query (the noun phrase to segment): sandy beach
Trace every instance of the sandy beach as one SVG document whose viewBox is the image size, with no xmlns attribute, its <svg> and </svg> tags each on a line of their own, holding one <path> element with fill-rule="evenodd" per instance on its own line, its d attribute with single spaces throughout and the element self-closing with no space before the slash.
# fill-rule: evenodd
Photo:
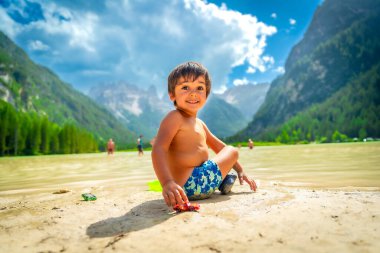
<svg viewBox="0 0 380 253">
<path fill-rule="evenodd" d="M 173 213 L 166 207 L 160 193 L 148 191 L 147 185 L 142 184 L 131 187 L 122 180 L 98 180 L 65 184 L 64 188 L 71 191 L 61 194 L 52 194 L 60 188 L 17 189 L 0 192 L 0 252 L 165 252 L 378 252 L 380 248 L 380 187 L 330 187 L 290 186 L 280 181 L 260 180 L 260 189 L 256 192 L 251 192 L 246 185 L 235 185 L 230 195 L 221 195 L 217 192 L 209 199 L 197 202 L 201 205 L 200 212 Z M 81 199 L 82 192 L 92 192 L 99 198 L 95 201 L 88 202 Z"/>
<path fill-rule="evenodd" d="M 377 252 L 380 248 L 380 195 L 378 191 L 336 190 L 309 190 L 277 186 L 263 186 L 257 193 L 247 192 L 245 186 L 235 186 L 233 194 L 226 196 L 216 194 L 210 199 L 199 202 L 202 209 L 198 212 L 191 212 L 176 214 L 171 213 L 162 200 L 160 193 L 142 191 L 130 192 L 118 187 L 93 187 L 92 191 L 97 192 L 98 200 L 89 203 L 80 199 L 80 188 L 64 194 L 51 194 L 41 193 L 29 198 L 6 198 L 1 200 L 1 252 L 224 252 Z"/>
</svg>

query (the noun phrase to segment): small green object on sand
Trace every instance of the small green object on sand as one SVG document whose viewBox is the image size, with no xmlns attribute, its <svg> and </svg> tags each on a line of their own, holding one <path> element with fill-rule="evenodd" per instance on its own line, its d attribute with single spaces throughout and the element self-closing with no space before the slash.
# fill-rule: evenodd
<svg viewBox="0 0 380 253">
<path fill-rule="evenodd" d="M 82 196 L 84 199 L 84 201 L 93 201 L 97 199 L 98 198 L 94 195 L 90 193 L 83 193 Z"/>
<path fill-rule="evenodd" d="M 148 182 L 149 190 L 150 191 L 158 192 L 162 192 L 162 188 L 160 182 L 157 180 L 153 180 L 155 181 Z"/>
</svg>

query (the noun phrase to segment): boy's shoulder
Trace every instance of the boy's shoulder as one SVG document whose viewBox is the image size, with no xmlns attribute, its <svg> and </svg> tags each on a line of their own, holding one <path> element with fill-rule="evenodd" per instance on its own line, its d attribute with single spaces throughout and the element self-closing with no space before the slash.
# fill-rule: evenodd
<svg viewBox="0 0 380 253">
<path fill-rule="evenodd" d="M 207 126 L 205 122 L 199 118 L 197 117 L 196 119 L 199 124 L 202 125 L 203 128 L 207 128 Z"/>
<path fill-rule="evenodd" d="M 168 112 L 162 120 L 161 123 L 162 124 L 166 125 L 167 124 L 173 125 L 174 124 L 180 124 L 178 123 L 183 122 L 183 118 L 184 118 L 182 114 L 177 110 L 173 110 L 169 112 Z"/>
<path fill-rule="evenodd" d="M 181 112 L 177 110 L 173 110 L 168 113 L 167 114 L 165 117 L 165 119 L 170 119 L 179 120 L 184 118 L 184 117 L 181 113 Z"/>
</svg>

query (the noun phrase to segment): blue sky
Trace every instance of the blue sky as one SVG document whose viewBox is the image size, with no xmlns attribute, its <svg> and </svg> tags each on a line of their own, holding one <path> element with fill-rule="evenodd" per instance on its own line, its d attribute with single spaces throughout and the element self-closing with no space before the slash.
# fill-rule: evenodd
<svg viewBox="0 0 380 253">
<path fill-rule="evenodd" d="M 283 67 L 293 45 L 300 41 L 310 22 L 314 12 L 322 0 L 234 0 L 221 1 L 217 0 L 202 1 L 198 0 L 102 0 L 94 1 L 80 0 L 76 1 L 18 0 L 14 1 L 0 0 L 0 29 L 27 52 L 34 61 L 51 69 L 63 80 L 86 94 L 91 86 L 101 84 L 105 85 L 110 82 L 125 81 L 146 89 L 154 85 L 161 95 L 166 92 L 166 78 L 171 69 L 180 63 L 191 60 L 199 61 L 209 69 L 213 82 L 213 91 L 220 92 L 231 86 L 264 82 L 269 82 L 285 71 Z"/>
</svg>

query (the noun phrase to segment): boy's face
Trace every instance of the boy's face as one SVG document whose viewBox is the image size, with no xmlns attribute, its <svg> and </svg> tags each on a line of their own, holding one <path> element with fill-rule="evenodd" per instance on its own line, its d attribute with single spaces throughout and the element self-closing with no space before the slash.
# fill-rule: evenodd
<svg viewBox="0 0 380 253">
<path fill-rule="evenodd" d="M 177 107 L 182 110 L 191 115 L 196 115 L 199 109 L 203 107 L 205 103 L 207 98 L 206 93 L 206 84 L 204 76 L 200 76 L 194 80 L 190 79 L 188 80 L 183 77 L 179 79 L 177 84 L 175 87 L 174 93 L 169 93 L 170 98 L 172 101 L 176 101 Z"/>
</svg>

